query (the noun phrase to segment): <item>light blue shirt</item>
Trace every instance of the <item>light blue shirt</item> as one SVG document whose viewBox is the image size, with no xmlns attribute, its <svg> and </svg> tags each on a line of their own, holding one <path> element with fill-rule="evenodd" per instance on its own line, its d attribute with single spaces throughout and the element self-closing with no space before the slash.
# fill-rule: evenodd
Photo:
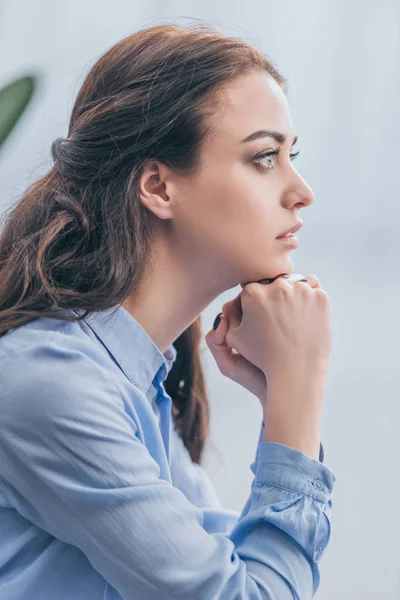
<svg viewBox="0 0 400 600">
<path fill-rule="evenodd" d="M 172 425 L 171 400 L 163 384 L 177 354 L 172 344 L 163 355 L 147 333 L 123 307 L 94 314 L 78 324 L 44 317 L 12 330 L 0 339 L 0 599 L 10 600 L 307 600 L 313 597 L 319 585 L 319 563 L 330 537 L 331 494 L 336 477 L 324 464 L 295 449 L 273 442 L 263 441 L 262 425 L 255 460 L 250 466 L 254 476 L 248 498 L 241 513 L 223 508 L 203 467 L 194 463 Z"/>
</svg>

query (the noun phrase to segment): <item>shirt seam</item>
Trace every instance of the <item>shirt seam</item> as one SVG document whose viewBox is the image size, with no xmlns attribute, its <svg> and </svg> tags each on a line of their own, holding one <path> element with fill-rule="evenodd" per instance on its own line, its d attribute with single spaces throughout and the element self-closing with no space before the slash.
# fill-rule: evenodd
<svg viewBox="0 0 400 600">
<path fill-rule="evenodd" d="M 264 487 L 271 486 L 282 489 L 289 492 L 293 493 L 299 496 L 304 496 L 310 498 L 314 500 L 320 504 L 324 505 L 327 503 L 320 500 L 319 500 L 313 496 L 304 492 L 299 492 L 287 487 L 266 481 L 259 481 L 254 484 L 255 489 L 257 487 L 263 488 Z"/>
</svg>

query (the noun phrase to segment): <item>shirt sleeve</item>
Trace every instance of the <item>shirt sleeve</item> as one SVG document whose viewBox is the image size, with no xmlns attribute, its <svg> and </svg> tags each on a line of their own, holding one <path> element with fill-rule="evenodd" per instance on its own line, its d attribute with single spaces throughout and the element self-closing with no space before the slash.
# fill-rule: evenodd
<svg viewBox="0 0 400 600">
<path fill-rule="evenodd" d="M 318 563 L 330 536 L 330 526 L 326 508 L 335 477 L 325 466 L 296 450 L 273 442 L 260 442 L 257 466 L 247 514 L 237 522 L 229 536 L 204 529 L 204 512 L 190 502 L 181 491 L 160 477 L 160 468 L 138 436 L 138 425 L 128 414 L 112 376 L 81 348 L 66 348 L 55 344 L 20 349 L 17 356 L 3 357 L 0 379 L 0 471 L 8 498 L 18 512 L 51 535 L 80 549 L 94 567 L 119 593 L 124 600 L 188 600 L 246 600 L 308 600 L 316 591 L 319 581 Z"/>
</svg>

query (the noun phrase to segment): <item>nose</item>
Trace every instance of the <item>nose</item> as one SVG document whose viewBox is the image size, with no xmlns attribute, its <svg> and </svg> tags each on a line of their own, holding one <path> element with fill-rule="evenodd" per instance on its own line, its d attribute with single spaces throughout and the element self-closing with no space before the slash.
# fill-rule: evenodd
<svg viewBox="0 0 400 600">
<path fill-rule="evenodd" d="M 283 197 L 283 202 L 286 208 L 291 208 L 295 205 L 300 205 L 299 208 L 306 207 L 312 204 L 314 200 L 314 194 L 312 189 L 296 170 L 293 169 L 294 176 Z"/>
</svg>

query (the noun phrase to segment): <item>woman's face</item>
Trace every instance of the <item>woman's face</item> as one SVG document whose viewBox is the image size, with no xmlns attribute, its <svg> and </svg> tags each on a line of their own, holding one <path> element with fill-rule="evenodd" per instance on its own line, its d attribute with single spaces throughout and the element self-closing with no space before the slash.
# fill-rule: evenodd
<svg viewBox="0 0 400 600">
<path fill-rule="evenodd" d="M 276 238 L 296 224 L 300 217 L 300 210 L 313 202 L 313 192 L 293 166 L 292 159 L 295 139 L 286 96 L 276 81 L 267 72 L 252 72 L 235 80 L 226 88 L 216 108 L 217 123 L 214 133 L 203 142 L 200 154 L 201 165 L 195 175 L 183 179 L 178 187 L 175 208 L 174 233 L 179 237 L 179 245 L 205 273 L 219 275 L 221 279 L 234 285 L 294 271 L 291 254 L 294 250 Z M 277 155 L 261 155 L 278 151 Z"/>
</svg>

